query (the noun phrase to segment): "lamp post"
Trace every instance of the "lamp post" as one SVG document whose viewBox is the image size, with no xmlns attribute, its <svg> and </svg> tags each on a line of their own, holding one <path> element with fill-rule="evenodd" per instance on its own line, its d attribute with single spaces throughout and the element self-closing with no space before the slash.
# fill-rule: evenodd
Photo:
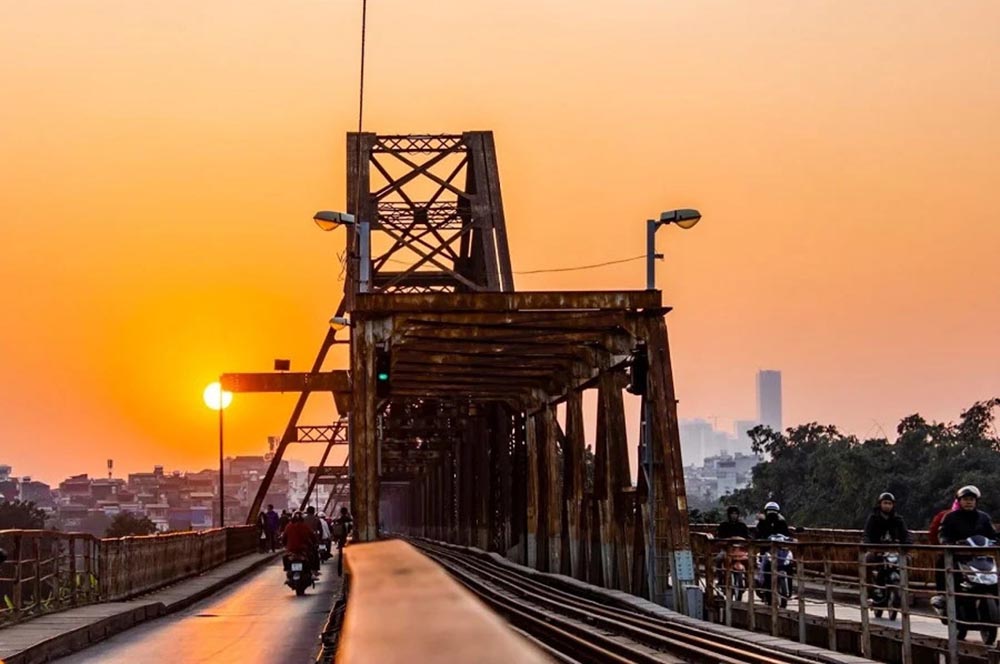
<svg viewBox="0 0 1000 664">
<path fill-rule="evenodd" d="M 683 229 L 689 229 L 696 225 L 701 218 L 701 213 L 694 209 L 678 209 L 661 213 L 659 220 L 647 219 L 647 254 L 646 258 L 647 274 L 646 290 L 655 290 L 655 260 L 664 258 L 662 254 L 657 254 L 655 247 L 655 235 L 660 226 L 674 224 Z"/>
<path fill-rule="evenodd" d="M 232 403 L 233 396 L 232 392 L 222 390 L 220 381 L 216 381 L 207 386 L 203 393 L 203 399 L 208 407 L 218 411 L 219 472 L 219 504 L 220 508 L 219 519 L 219 526 L 223 528 L 225 524 L 224 485 L 224 419 L 223 415 L 224 409 Z"/>
<path fill-rule="evenodd" d="M 364 293 L 369 292 L 371 263 L 370 230 L 370 225 L 368 221 L 356 220 L 355 215 L 333 211 L 319 211 L 314 215 L 313 220 L 321 230 L 331 231 L 342 225 L 356 228 L 358 235 L 358 245 L 359 271 L 358 278 L 359 292 Z"/>
</svg>

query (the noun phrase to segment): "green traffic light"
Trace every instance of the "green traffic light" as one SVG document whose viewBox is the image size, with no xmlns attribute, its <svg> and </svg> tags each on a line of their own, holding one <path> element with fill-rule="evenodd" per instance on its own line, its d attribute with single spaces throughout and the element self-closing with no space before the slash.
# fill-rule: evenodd
<svg viewBox="0 0 1000 664">
<path fill-rule="evenodd" d="M 389 378 L 389 374 L 385 372 L 382 372 L 377 374 L 377 379 L 380 381 L 387 381 Z"/>
</svg>

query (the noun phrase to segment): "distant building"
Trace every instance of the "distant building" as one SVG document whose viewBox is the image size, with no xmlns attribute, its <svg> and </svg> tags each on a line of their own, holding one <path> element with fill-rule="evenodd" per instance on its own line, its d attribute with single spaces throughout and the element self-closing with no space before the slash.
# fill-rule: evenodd
<svg viewBox="0 0 1000 664">
<path fill-rule="evenodd" d="M 734 422 L 735 438 L 734 453 L 738 453 L 751 454 L 751 442 L 749 431 L 760 424 L 755 420 L 737 420 Z"/>
<path fill-rule="evenodd" d="M 758 421 L 776 431 L 782 431 L 782 385 L 781 372 L 774 370 L 761 370 L 757 372 L 756 383 L 756 388 Z"/>
<path fill-rule="evenodd" d="M 685 486 L 689 499 L 705 502 L 713 502 L 739 489 L 746 487 L 752 481 L 752 469 L 762 460 L 760 456 L 738 453 L 734 455 L 724 454 L 706 457 L 702 466 L 684 466 Z"/>
</svg>

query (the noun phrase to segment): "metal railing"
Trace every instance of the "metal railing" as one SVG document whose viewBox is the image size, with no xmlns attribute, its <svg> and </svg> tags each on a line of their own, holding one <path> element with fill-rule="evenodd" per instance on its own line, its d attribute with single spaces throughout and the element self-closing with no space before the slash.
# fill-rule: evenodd
<svg viewBox="0 0 1000 664">
<path fill-rule="evenodd" d="M 257 549 L 257 535 L 255 526 L 239 526 L 197 532 L 193 531 L 158 535 L 100 539 L 87 534 L 37 530 L 0 530 L 0 547 L 7 552 L 8 558 L 0 567 L 0 627 L 53 611 L 100 602 L 127 599 L 201 573 Z"/>
<path fill-rule="evenodd" d="M 857 542 L 802 540 L 791 542 L 716 540 L 704 533 L 693 533 L 692 540 L 701 585 L 705 592 L 707 620 L 764 632 L 816 646 L 885 661 L 919 664 L 925 662 L 1000 661 L 1000 654 L 993 645 L 1000 622 L 1000 599 L 995 572 L 978 575 L 968 565 L 973 558 L 1000 560 L 1000 547 L 908 545 L 864 545 Z M 931 599 L 939 596 L 941 611 L 933 609 Z"/>
</svg>

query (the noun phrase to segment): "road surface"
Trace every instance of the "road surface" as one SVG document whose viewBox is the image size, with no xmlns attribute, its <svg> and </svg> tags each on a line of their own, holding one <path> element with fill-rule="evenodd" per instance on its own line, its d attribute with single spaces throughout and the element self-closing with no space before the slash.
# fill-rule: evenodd
<svg viewBox="0 0 1000 664">
<path fill-rule="evenodd" d="M 261 664 L 279 662 L 290 664 L 313 662 L 319 649 L 319 637 L 341 588 L 334 559 L 322 566 L 322 579 L 303 597 L 298 597 L 286 586 L 280 560 L 259 570 L 233 586 L 184 610 L 131 629 L 87 649 L 58 660 L 62 664 L 140 664 L 165 662 Z"/>
</svg>

